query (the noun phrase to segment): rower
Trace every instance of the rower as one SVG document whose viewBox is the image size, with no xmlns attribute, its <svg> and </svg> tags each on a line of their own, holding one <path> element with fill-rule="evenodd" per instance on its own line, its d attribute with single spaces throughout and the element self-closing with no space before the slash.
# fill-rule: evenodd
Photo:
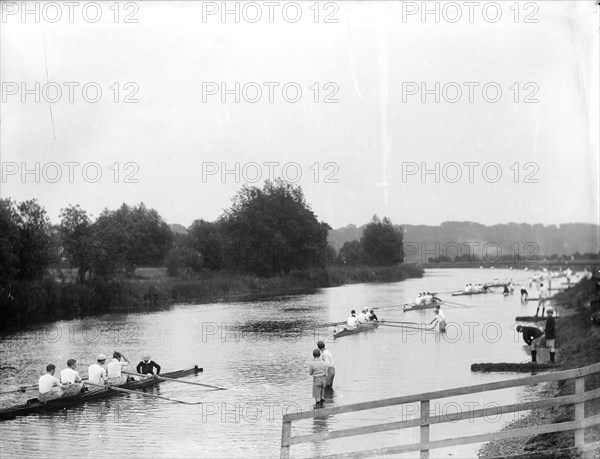
<svg viewBox="0 0 600 459">
<path fill-rule="evenodd" d="M 359 325 L 362 325 L 368 322 L 368 317 L 367 312 L 368 314 L 368 308 L 364 308 L 361 313 L 360 315 L 359 313 L 357 320 Z"/>
<path fill-rule="evenodd" d="M 160 375 L 161 366 L 151 360 L 149 355 L 146 355 L 138 364 L 136 368 L 137 373 L 148 375 L 154 375 L 154 369 L 156 369 L 156 375 Z"/>
<path fill-rule="evenodd" d="M 370 312 L 369 317 L 369 321 L 378 321 L 378 318 L 375 313 L 373 309 L 371 309 Z"/>
<path fill-rule="evenodd" d="M 116 351 L 113 354 L 113 359 L 108 363 L 107 368 L 107 379 L 109 384 L 116 385 L 123 384 L 127 382 L 127 376 L 122 375 L 122 369 L 130 364 L 128 360 L 123 355 Z"/>
<path fill-rule="evenodd" d="M 420 305 L 422 302 L 422 294 L 420 293 L 418 293 L 418 295 L 415 301 L 416 306 L 417 305 Z"/>
<path fill-rule="evenodd" d="M 356 328 L 358 324 L 358 320 L 357 319 L 355 310 L 351 310 L 351 314 L 348 318 L 346 324 L 347 324 L 347 328 L 348 330 L 352 330 Z"/>
<path fill-rule="evenodd" d="M 67 368 L 63 369 L 60 374 L 61 378 L 61 383 L 67 385 L 67 389 L 65 395 L 72 395 L 76 394 L 80 392 L 83 386 L 82 379 L 79 374 L 75 369 L 76 363 L 76 359 L 68 359 L 67 362 Z"/>
<path fill-rule="evenodd" d="M 38 384 L 39 391 L 38 400 L 44 403 L 50 400 L 62 397 L 65 393 L 64 389 L 68 386 L 62 384 L 54 375 L 56 366 L 53 364 L 48 364 L 46 368 L 46 374 L 40 377 Z"/>
<path fill-rule="evenodd" d="M 98 385 L 105 385 L 107 377 L 106 370 L 104 367 L 106 360 L 106 356 L 103 354 L 99 354 L 97 358 L 97 362 L 89 366 L 88 371 L 88 379 L 90 383 Z"/>
</svg>

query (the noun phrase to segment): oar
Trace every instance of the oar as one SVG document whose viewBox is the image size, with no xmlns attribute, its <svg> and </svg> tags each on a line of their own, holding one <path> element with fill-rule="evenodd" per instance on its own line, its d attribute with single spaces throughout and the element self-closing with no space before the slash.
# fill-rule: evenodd
<svg viewBox="0 0 600 459">
<path fill-rule="evenodd" d="M 173 378 L 170 378 L 159 375 L 157 375 L 156 378 L 161 380 L 170 381 L 195 385 L 212 388 L 216 390 L 229 390 L 221 386 L 216 386 L 197 382 L 181 380 Z M 142 377 L 147 377 L 147 375 L 137 373 L 133 372 L 122 371 L 122 373 Z"/>
<path fill-rule="evenodd" d="M 402 324 L 408 324 L 419 325 L 419 323 L 406 321 L 397 321 L 385 320 L 381 320 L 383 321 L 379 321 L 379 323 L 383 323 Z"/>
<path fill-rule="evenodd" d="M 425 326 L 404 325 L 396 324 L 389 324 L 383 323 L 382 326 L 386 326 L 394 328 L 404 328 L 422 330 L 434 330 L 434 328 L 428 328 Z"/>
<path fill-rule="evenodd" d="M 87 382 L 85 384 L 103 389 L 108 388 L 108 389 L 120 392 L 135 394 L 153 398 L 161 399 L 173 402 L 178 403 L 189 405 L 193 405 L 202 404 L 202 402 L 189 402 L 156 395 L 138 391 L 121 388 L 120 387 L 108 386 Z"/>
<path fill-rule="evenodd" d="M 35 384 L 37 385 L 24 386 L 20 386 L 19 388 L 6 391 L 0 392 L 0 396 L 1 395 L 12 393 L 19 392 L 23 393 L 28 390 L 37 389 L 39 385 Z M 89 377 L 85 376 L 81 379 L 84 380 L 89 379 L 87 378 Z"/>
<path fill-rule="evenodd" d="M 347 323 L 345 322 L 332 322 L 334 323 L 329 323 L 317 325 L 316 325 L 312 328 L 327 328 L 333 326 L 341 325 Z"/>
<path fill-rule="evenodd" d="M 22 386 L 16 389 L 0 392 L 0 396 L 1 395 L 18 392 L 24 393 L 25 391 L 38 388 L 38 385 L 33 385 L 31 386 Z"/>
</svg>

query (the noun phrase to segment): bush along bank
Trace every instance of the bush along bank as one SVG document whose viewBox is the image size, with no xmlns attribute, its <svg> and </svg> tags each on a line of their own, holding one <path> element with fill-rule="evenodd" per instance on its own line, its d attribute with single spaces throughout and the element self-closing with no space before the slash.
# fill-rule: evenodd
<svg viewBox="0 0 600 459">
<path fill-rule="evenodd" d="M 600 311 L 600 279 L 595 276 L 590 279 L 584 279 L 575 286 L 557 295 L 553 301 L 565 311 L 557 325 L 557 339 L 561 344 L 557 351 L 557 358 L 561 370 L 583 367 L 600 362 L 600 326 L 592 317 Z M 479 452 L 479 458 L 515 456 L 529 458 L 560 458 L 583 457 L 574 447 L 574 435 L 572 431 L 537 435 L 527 438 L 516 438 L 487 443 Z M 505 429 L 511 429 L 546 424 L 566 422 L 574 419 L 574 405 L 567 405 L 533 410 L 526 416 L 506 426 Z M 541 390 L 541 397 L 558 397 L 574 394 L 574 380 L 549 383 Z M 600 426 L 594 426 L 585 430 L 585 444 L 600 442 Z M 597 399 L 585 402 L 585 416 L 589 416 L 600 414 L 600 405 Z M 587 376 L 585 381 L 586 391 L 600 388 L 600 376 L 596 374 Z M 597 267 L 593 272 L 598 273 Z"/>
<path fill-rule="evenodd" d="M 149 311 L 169 307 L 171 303 L 229 301 L 253 295 L 288 294 L 347 284 L 371 282 L 397 282 L 408 278 L 423 277 L 424 270 L 412 263 L 387 267 L 347 266 L 334 266 L 294 271 L 282 276 L 262 277 L 232 272 L 217 272 L 207 271 L 188 279 L 167 277 L 160 277 L 147 280 L 139 279 L 121 279 L 109 281 L 97 280 L 80 284 L 72 282 L 60 282 L 48 277 L 40 281 L 17 281 L 0 286 L 0 328 L 3 332 L 39 323 L 71 319 L 123 310 L 130 312 Z"/>
</svg>

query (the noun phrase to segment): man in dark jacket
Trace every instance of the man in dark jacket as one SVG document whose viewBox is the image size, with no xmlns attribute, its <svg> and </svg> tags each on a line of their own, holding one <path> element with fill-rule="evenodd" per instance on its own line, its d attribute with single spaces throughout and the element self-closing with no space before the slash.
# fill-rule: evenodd
<svg viewBox="0 0 600 459">
<path fill-rule="evenodd" d="M 536 358 L 537 354 L 537 347 L 541 338 L 545 334 L 539 328 L 535 327 L 527 326 L 522 326 L 520 325 L 516 327 L 517 332 L 522 332 L 524 341 L 530 346 L 531 352 L 532 362 L 537 362 Z"/>
<path fill-rule="evenodd" d="M 547 318 L 545 326 L 544 334 L 546 338 L 546 346 L 549 350 L 550 359 L 550 363 L 555 363 L 555 350 L 554 346 L 555 340 L 555 320 L 552 309 L 547 309 Z"/>
<path fill-rule="evenodd" d="M 141 374 L 150 375 L 154 375 L 154 369 L 156 369 L 156 375 L 160 375 L 161 368 L 158 364 L 151 360 L 149 355 L 144 356 L 142 361 L 139 362 L 136 368 L 137 373 Z"/>
</svg>

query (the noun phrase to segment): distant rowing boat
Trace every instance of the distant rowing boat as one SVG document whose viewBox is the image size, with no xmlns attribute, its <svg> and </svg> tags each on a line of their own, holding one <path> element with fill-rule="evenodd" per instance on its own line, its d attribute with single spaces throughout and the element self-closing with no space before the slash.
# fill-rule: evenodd
<svg viewBox="0 0 600 459">
<path fill-rule="evenodd" d="M 376 329 L 380 325 L 376 322 L 372 322 L 365 324 L 361 325 L 354 329 L 348 329 L 346 328 L 338 332 L 333 334 L 333 336 L 335 339 L 346 336 L 361 333 L 367 331 Z"/>
<path fill-rule="evenodd" d="M 440 300 L 434 300 L 429 303 L 424 304 L 420 304 L 412 303 L 403 305 L 403 311 L 417 310 L 432 309 L 441 304 L 443 302 Z"/>
<path fill-rule="evenodd" d="M 46 403 L 40 402 L 37 398 L 29 399 L 25 404 L 17 405 L 0 410 L 0 420 L 11 419 L 15 417 L 43 411 L 53 411 L 87 402 L 109 397 L 118 393 L 112 389 L 102 389 L 98 390 L 93 390 L 70 396 L 50 400 Z M 180 378 L 201 372 L 204 370 L 195 366 L 187 369 L 161 374 L 158 378 L 150 377 L 143 379 L 120 385 L 116 385 L 113 387 L 132 390 L 145 388 L 153 386 L 163 381 L 160 377 L 174 378 Z"/>
<path fill-rule="evenodd" d="M 465 295 L 470 296 L 468 295 L 486 294 L 492 292 L 489 290 L 482 290 L 480 291 L 473 291 L 469 292 L 465 291 L 458 292 L 454 292 L 450 295 L 455 296 L 461 296 Z"/>
</svg>

